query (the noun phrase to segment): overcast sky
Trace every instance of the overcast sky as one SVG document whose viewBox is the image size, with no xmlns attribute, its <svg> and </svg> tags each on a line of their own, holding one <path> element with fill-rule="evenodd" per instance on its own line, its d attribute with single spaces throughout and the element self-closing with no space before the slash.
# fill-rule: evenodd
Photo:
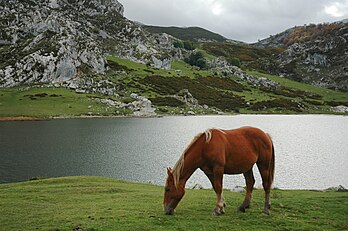
<svg viewBox="0 0 348 231">
<path fill-rule="evenodd" d="M 135 0 L 119 0 L 125 7 L 124 16 L 134 21 L 138 21 L 148 25 L 173 26 L 198 26 L 220 34 L 228 38 L 248 42 L 253 42 L 281 32 L 296 25 L 301 25 L 313 23 L 332 22 L 348 18 L 348 0 L 136 0 Z"/>
</svg>

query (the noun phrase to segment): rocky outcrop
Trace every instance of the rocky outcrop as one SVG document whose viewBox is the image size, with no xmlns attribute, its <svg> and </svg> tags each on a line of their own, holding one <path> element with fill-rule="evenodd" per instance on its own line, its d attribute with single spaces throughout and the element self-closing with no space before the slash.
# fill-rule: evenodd
<svg viewBox="0 0 348 231">
<path fill-rule="evenodd" d="M 105 104 L 109 107 L 106 108 L 112 110 L 117 113 L 117 109 L 127 109 L 131 111 L 133 111 L 133 115 L 135 116 L 142 117 L 148 117 L 155 116 L 157 115 L 155 111 L 157 109 L 152 106 L 152 105 L 151 101 L 145 97 L 144 97 L 134 93 L 130 94 L 130 97 L 135 100 L 129 103 L 124 103 L 110 99 L 105 99 L 95 98 L 94 100 L 101 103 Z"/>
<path fill-rule="evenodd" d="M 219 74 L 217 75 L 224 76 L 233 75 L 245 81 L 246 81 L 255 86 L 261 86 L 271 88 L 276 88 L 280 85 L 279 84 L 269 79 L 260 77 L 256 77 L 248 74 L 236 66 L 233 66 L 230 64 L 224 59 L 220 58 L 217 58 L 207 62 L 210 68 L 210 71 L 214 74 Z"/>
<path fill-rule="evenodd" d="M 186 104 L 187 106 L 192 107 L 192 106 L 195 107 L 199 106 L 198 101 L 197 99 L 193 97 L 191 93 L 190 93 L 188 89 L 182 89 L 175 95 L 172 97 Z"/>
<path fill-rule="evenodd" d="M 134 116 L 147 116 L 145 117 L 151 116 L 155 116 L 156 114 L 155 112 L 156 108 L 153 108 L 150 100 L 142 96 L 138 96 L 137 94 L 133 93 L 130 96 L 134 99 L 136 99 L 127 107 L 134 111 Z"/>
<path fill-rule="evenodd" d="M 343 105 L 339 105 L 341 106 L 332 107 L 331 110 L 333 112 L 339 113 L 343 113 L 348 112 L 348 107 Z"/>
<path fill-rule="evenodd" d="M 84 76 L 99 75 L 105 73 L 108 68 L 105 56 L 110 53 L 159 68 L 169 69 L 171 60 L 176 54 L 176 49 L 173 48 L 170 36 L 164 34 L 154 35 L 149 34 L 136 24 L 123 17 L 124 7 L 116 0 L 89 1 L 85 0 L 48 0 L 28 1 L 10 0 L 0 4 L 0 87 L 8 87 L 31 83 L 69 83 Z"/>
<path fill-rule="evenodd" d="M 348 57 L 348 23 L 338 22 L 338 23 L 314 25 L 293 28 L 277 35 L 253 45 L 260 47 L 282 47 L 286 48 L 284 52 L 270 57 L 263 58 L 257 61 L 262 69 L 270 73 L 286 77 L 297 81 L 328 88 L 332 88 L 343 91 L 348 91 Z"/>
</svg>

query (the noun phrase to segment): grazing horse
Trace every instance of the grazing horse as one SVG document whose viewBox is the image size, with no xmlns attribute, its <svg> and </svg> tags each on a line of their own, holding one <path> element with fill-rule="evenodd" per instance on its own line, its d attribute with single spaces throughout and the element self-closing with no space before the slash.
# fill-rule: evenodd
<svg viewBox="0 0 348 231">
<path fill-rule="evenodd" d="M 251 200 L 253 187 L 255 182 L 252 169 L 253 165 L 256 163 L 262 178 L 263 187 L 265 192 L 265 200 L 263 213 L 269 214 L 270 202 L 270 191 L 274 176 L 274 166 L 275 164 L 273 143 L 269 135 L 257 128 L 249 127 L 243 127 L 235 130 L 208 129 L 204 132 L 197 135 L 181 156 L 173 168 L 167 168 L 167 177 L 165 186 L 164 201 L 164 209 L 166 214 L 174 214 L 175 209 L 185 193 L 185 184 L 192 174 L 199 168 L 206 174 L 210 181 L 216 194 L 216 206 L 213 211 L 213 215 L 220 215 L 225 213 L 224 209 L 225 205 L 224 198 L 222 194 L 222 190 L 223 174 L 243 174 L 245 178 L 247 188 L 245 198 L 237 211 L 245 212 L 245 208 L 249 208 Z"/>
</svg>

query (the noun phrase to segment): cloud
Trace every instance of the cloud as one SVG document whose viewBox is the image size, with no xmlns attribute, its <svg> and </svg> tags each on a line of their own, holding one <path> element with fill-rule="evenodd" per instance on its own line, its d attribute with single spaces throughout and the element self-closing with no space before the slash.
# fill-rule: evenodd
<svg viewBox="0 0 348 231">
<path fill-rule="evenodd" d="M 125 16 L 132 20 L 138 21 L 145 24 L 167 26 L 199 26 L 220 34 L 228 38 L 249 42 L 254 42 L 258 40 L 283 31 L 291 27 L 312 23 L 332 22 L 341 19 L 348 18 L 348 0 L 294 0 L 290 1 L 280 0 L 192 0 L 148 0 L 144 1 L 136 0 L 119 0 L 125 7 Z"/>
<path fill-rule="evenodd" d="M 347 17 L 348 13 L 348 0 L 347 1 L 339 2 L 334 2 L 330 4 L 325 6 L 325 13 L 336 18 L 338 18 L 342 17 L 346 15 Z"/>
</svg>

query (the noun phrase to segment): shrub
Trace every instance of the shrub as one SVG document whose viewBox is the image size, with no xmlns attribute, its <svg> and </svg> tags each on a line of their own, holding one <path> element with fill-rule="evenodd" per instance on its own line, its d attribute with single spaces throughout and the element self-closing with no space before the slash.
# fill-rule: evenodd
<svg viewBox="0 0 348 231">
<path fill-rule="evenodd" d="M 300 108 L 298 103 L 287 99 L 279 98 L 277 99 L 270 100 L 268 101 L 264 101 L 258 102 L 254 104 L 250 107 L 252 110 L 259 111 L 265 110 L 271 108 L 276 108 L 280 109 L 293 111 L 297 112 L 301 112 L 304 111 Z"/>
<path fill-rule="evenodd" d="M 156 98 L 150 98 L 151 102 L 155 105 L 158 106 L 165 106 L 176 107 L 180 107 L 185 105 L 185 103 L 172 97 L 158 97 Z"/>
<path fill-rule="evenodd" d="M 199 52 L 194 52 L 190 54 L 188 58 L 184 59 L 186 60 L 184 61 L 193 66 L 196 66 L 202 69 L 206 68 L 207 66 L 206 60 L 205 60 L 202 52 L 198 51 Z"/>
<path fill-rule="evenodd" d="M 189 50 L 194 50 L 195 48 L 195 46 L 192 41 L 184 41 L 183 43 L 184 49 Z"/>
<path fill-rule="evenodd" d="M 241 97 L 233 94 L 218 90 L 209 86 L 204 83 L 200 82 L 200 79 L 191 79 L 187 77 L 176 78 L 174 77 L 152 76 L 146 76 L 141 82 L 146 85 L 149 86 L 156 92 L 163 95 L 172 95 L 177 94 L 180 90 L 184 89 L 188 89 L 192 96 L 197 99 L 200 105 L 206 104 L 210 107 L 214 107 L 218 108 L 222 110 L 234 111 L 237 109 L 245 106 L 245 100 Z M 159 102 L 155 102 L 156 100 L 153 103 L 158 105 Z"/>
<path fill-rule="evenodd" d="M 240 62 L 239 58 L 233 57 L 235 58 L 229 58 L 228 61 L 231 65 L 239 67 L 241 66 L 241 62 Z"/>
<path fill-rule="evenodd" d="M 174 47 L 177 48 L 184 48 L 184 44 L 181 40 L 177 40 L 173 42 Z"/>
</svg>

